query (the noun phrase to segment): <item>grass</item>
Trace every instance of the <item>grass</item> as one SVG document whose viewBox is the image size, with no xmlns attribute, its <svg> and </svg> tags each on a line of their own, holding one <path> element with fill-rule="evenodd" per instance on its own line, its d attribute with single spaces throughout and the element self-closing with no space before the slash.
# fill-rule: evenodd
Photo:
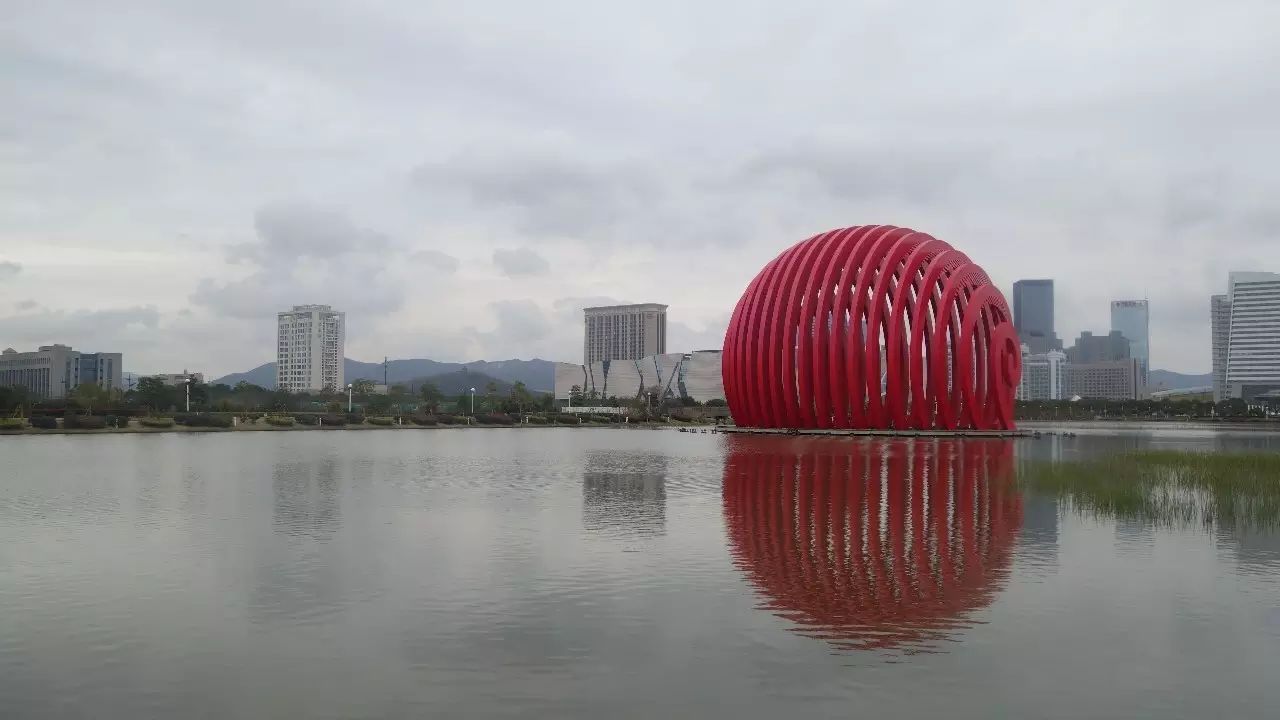
<svg viewBox="0 0 1280 720">
<path fill-rule="evenodd" d="M 1076 462 L 1032 465 L 1019 474 L 1021 483 L 1036 493 L 1054 495 L 1082 514 L 1098 517 L 1141 520 L 1164 526 L 1214 525 L 1238 529 L 1274 529 L 1280 526 L 1280 454 L 1232 454 L 1173 451 L 1144 451 Z"/>
</svg>

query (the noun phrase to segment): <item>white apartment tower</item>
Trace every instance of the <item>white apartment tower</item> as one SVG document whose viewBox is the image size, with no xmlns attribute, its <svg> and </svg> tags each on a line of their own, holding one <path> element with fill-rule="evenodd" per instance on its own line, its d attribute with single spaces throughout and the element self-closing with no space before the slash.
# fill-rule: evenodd
<svg viewBox="0 0 1280 720">
<path fill-rule="evenodd" d="M 344 369 L 345 347 L 345 312 L 335 311 L 328 305 L 296 305 L 290 311 L 278 312 L 277 388 L 291 392 L 305 392 L 327 390 L 336 391 L 345 387 Z"/>
</svg>

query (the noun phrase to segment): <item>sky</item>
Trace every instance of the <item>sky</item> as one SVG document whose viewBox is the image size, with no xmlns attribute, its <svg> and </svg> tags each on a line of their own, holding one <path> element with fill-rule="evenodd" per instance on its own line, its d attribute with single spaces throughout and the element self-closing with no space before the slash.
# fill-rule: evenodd
<svg viewBox="0 0 1280 720">
<path fill-rule="evenodd" d="M 275 313 L 296 304 L 325 303 L 347 312 L 348 358 L 425 357 L 443 361 L 522 358 L 581 361 L 581 307 L 616 302 L 666 302 L 671 352 L 719 347 L 734 303 L 755 273 L 785 247 L 819 232 L 848 225 L 893 224 L 928 232 L 967 252 L 1008 295 L 1017 278 L 1055 278 L 1058 334 L 1069 342 L 1082 330 L 1108 331 L 1110 299 L 1151 299 L 1151 367 L 1194 373 L 1209 371 L 1209 295 L 1224 291 L 1230 269 L 1280 270 L 1280 3 L 1158 0 L 1101 3 L 931 2 L 515 2 L 158 0 L 121 3 L 16 0 L 0 19 L 0 345 L 24 350 L 59 341 L 87 351 L 123 351 L 128 371 L 230 373 L 274 360 Z"/>
</svg>

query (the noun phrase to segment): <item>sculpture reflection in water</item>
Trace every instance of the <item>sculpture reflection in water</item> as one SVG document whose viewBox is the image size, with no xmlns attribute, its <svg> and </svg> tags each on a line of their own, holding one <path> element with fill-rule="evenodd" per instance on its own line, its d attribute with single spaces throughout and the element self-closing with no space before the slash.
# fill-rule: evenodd
<svg viewBox="0 0 1280 720">
<path fill-rule="evenodd" d="M 1012 475 L 1012 446 L 1009 440 L 866 440 L 731 436 L 723 483 L 724 514 L 735 562 L 764 599 L 762 607 L 796 624 L 798 633 L 826 640 L 841 650 L 887 650 L 910 653 L 930 650 L 973 622 L 972 613 L 989 605 L 1007 578 L 1023 509 Z"/>
</svg>

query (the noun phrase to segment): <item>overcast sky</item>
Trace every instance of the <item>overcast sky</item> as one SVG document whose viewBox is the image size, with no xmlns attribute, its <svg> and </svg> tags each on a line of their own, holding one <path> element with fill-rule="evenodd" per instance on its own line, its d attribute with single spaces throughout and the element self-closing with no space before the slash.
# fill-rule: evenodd
<svg viewBox="0 0 1280 720">
<path fill-rule="evenodd" d="M 1109 330 L 1109 299 L 1150 296 L 1153 368 L 1209 371 L 1208 301 L 1232 269 L 1280 270 L 1280 3 L 1161 0 L 1098 3 L 704 2 L 511 2 L 162 0 L 118 3 L 16 0 L 0 16 L 0 342 L 21 349 L 58 341 L 86 350 L 123 351 L 130 371 L 231 373 L 274 359 L 274 313 L 295 303 L 327 303 L 348 312 L 348 357 L 581 360 L 581 307 L 611 301 L 668 303 L 671 351 L 719 347 L 731 307 L 756 270 L 785 247 L 818 231 L 854 224 L 897 224 L 932 233 L 965 251 L 1006 291 L 1023 276 L 1056 278 L 1059 336 Z"/>
</svg>

